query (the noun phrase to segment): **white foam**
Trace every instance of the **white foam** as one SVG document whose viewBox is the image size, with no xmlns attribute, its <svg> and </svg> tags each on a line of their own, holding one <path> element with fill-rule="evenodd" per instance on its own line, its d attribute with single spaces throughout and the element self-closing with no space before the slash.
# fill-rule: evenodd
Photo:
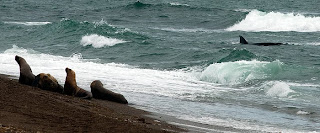
<svg viewBox="0 0 320 133">
<path fill-rule="evenodd" d="M 69 57 L 66 57 L 41 53 L 32 50 L 14 46 L 13 48 L 9 49 L 2 53 L 0 53 L 0 73 L 16 76 L 19 76 L 19 67 L 14 58 L 17 54 L 25 58 L 32 69 L 34 74 L 37 74 L 42 72 L 49 73 L 55 77 L 61 85 L 63 85 L 66 77 L 65 68 L 68 67 L 72 69 L 76 72 L 76 79 L 79 86 L 87 90 L 90 90 L 89 86 L 93 80 L 101 80 L 105 87 L 116 92 L 126 94 L 146 94 L 151 97 L 158 96 L 163 97 L 167 97 L 175 99 L 185 98 L 182 94 L 189 94 L 192 96 L 196 96 L 199 94 L 207 94 L 214 95 L 220 91 L 228 90 L 231 88 L 223 88 L 211 83 L 199 81 L 196 77 L 189 76 L 193 73 L 179 70 L 172 70 L 170 71 L 164 70 L 142 69 L 124 64 L 110 63 L 102 63 L 97 60 L 83 59 L 81 54 L 74 54 Z M 227 127 L 234 126 L 241 129 L 238 125 L 242 126 L 243 121 L 236 121 L 236 123 L 232 123 L 228 120 L 220 119 L 215 119 L 211 117 L 207 117 L 199 118 L 194 116 L 194 114 L 189 114 L 190 120 L 200 122 L 206 122 L 210 125 L 217 123 Z M 260 61 L 242 61 L 250 64 Z M 126 97 L 130 101 L 139 101 L 139 99 L 130 99 L 130 97 Z M 251 128 L 252 126 L 245 124 L 246 128 Z M 266 63 L 268 66 L 269 62 L 259 62 L 262 64 Z M 148 105 L 142 104 L 142 106 L 151 107 Z M 166 101 L 164 101 L 167 107 L 168 106 Z"/>
<path fill-rule="evenodd" d="M 232 132 L 232 130 L 238 129 L 243 130 L 248 130 L 248 132 L 253 131 L 258 132 L 256 131 L 265 132 L 275 132 L 292 133 L 302 133 L 302 131 L 298 131 L 294 130 L 277 128 L 273 127 L 268 127 L 267 125 L 263 126 L 258 125 L 250 123 L 250 122 L 243 121 L 239 121 L 227 118 L 226 119 L 222 119 L 211 117 L 192 117 L 188 115 L 181 117 L 181 119 L 188 120 L 200 123 L 202 124 L 215 125 L 228 128 L 229 127 L 231 131 L 230 132 Z M 234 128 L 236 129 L 231 129 Z M 231 127 L 233 128 L 230 128 Z"/>
<path fill-rule="evenodd" d="M 177 2 L 174 2 L 170 3 L 170 5 L 175 6 L 190 6 L 187 4 L 182 4 Z"/>
<path fill-rule="evenodd" d="M 295 114 L 300 115 L 309 115 L 311 113 L 309 112 L 304 111 L 300 110 Z"/>
<path fill-rule="evenodd" d="M 65 75 L 66 77 L 65 68 L 68 67 L 76 72 L 77 76 L 76 78 L 79 86 L 87 90 L 90 90 L 90 83 L 94 80 L 101 80 L 103 84 L 105 84 L 112 89 L 116 89 L 121 91 L 141 93 L 179 98 L 186 98 L 182 95 L 187 93 L 192 95 L 196 93 L 209 94 L 214 94 L 215 91 L 219 90 L 218 86 L 216 90 L 215 85 L 200 81 L 199 81 L 186 72 L 175 70 L 177 71 L 171 71 L 147 69 L 142 69 L 124 64 L 108 63 L 99 63 L 99 60 L 82 59 L 81 54 L 74 54 L 69 57 L 67 57 L 45 54 L 15 46 L 12 48 L 7 50 L 3 53 L 0 53 L 0 73 L 16 76 L 19 76 L 19 67 L 13 58 L 17 55 L 24 57 L 32 69 L 34 74 L 45 73 L 49 73 L 56 77 L 59 82 L 64 85 Z"/>
<path fill-rule="evenodd" d="M 50 24 L 53 22 L 5 22 L 3 23 L 10 24 L 14 24 L 23 25 L 30 26 L 34 26 L 43 25 Z"/>
<path fill-rule="evenodd" d="M 99 20 L 101 21 L 94 21 L 93 23 L 95 28 L 97 28 L 97 27 L 106 25 L 112 27 L 113 28 L 117 28 L 115 26 L 110 24 L 106 21 L 103 19 Z"/>
<path fill-rule="evenodd" d="M 95 27 L 103 25 L 110 25 L 107 23 L 108 22 L 102 19 L 100 21 L 96 21 L 92 22 L 95 24 Z"/>
<path fill-rule="evenodd" d="M 185 127 L 190 131 L 188 132 L 200 132 L 198 133 L 203 132 L 220 132 L 217 130 L 213 129 L 199 126 L 191 125 L 193 124 L 188 124 L 173 122 L 168 122 L 169 124 L 176 125 L 180 127 Z M 191 131 L 190 130 L 191 127 Z"/>
<path fill-rule="evenodd" d="M 163 31 L 178 32 L 211 32 L 208 30 L 199 28 L 195 29 L 189 29 L 181 28 L 183 29 L 169 28 L 152 28 L 154 29 L 163 30 Z"/>
<path fill-rule="evenodd" d="M 309 43 L 300 43 L 300 45 L 309 45 L 320 46 L 320 42 L 313 42 Z M 299 44 L 298 43 L 298 45 L 299 45 Z"/>
<path fill-rule="evenodd" d="M 319 85 L 310 83 L 300 83 L 286 82 L 289 86 L 302 87 L 312 87 L 316 88 L 320 86 Z M 311 80 L 314 78 L 315 78 L 317 77 L 313 77 Z"/>
<path fill-rule="evenodd" d="M 242 12 L 249 12 L 255 10 L 253 9 L 236 9 L 233 11 Z"/>
<path fill-rule="evenodd" d="M 262 89 L 264 89 L 266 93 L 267 96 L 276 97 L 288 97 L 288 96 L 290 93 L 294 93 L 296 91 L 293 91 L 287 83 L 279 81 L 271 81 L 267 83 L 262 86 Z"/>
<path fill-rule="evenodd" d="M 274 12 L 270 12 L 268 13 L 256 10 L 252 10 L 248 14 L 245 19 L 244 19 L 238 23 L 226 29 L 228 31 L 248 31 L 253 32 L 268 31 L 277 32 L 286 31 L 307 32 L 316 32 L 320 31 L 320 17 L 305 16 L 301 14 L 289 13 Z"/>
<path fill-rule="evenodd" d="M 83 36 L 80 42 L 81 45 L 86 46 L 91 45 L 95 48 L 101 48 L 107 46 L 113 46 L 117 44 L 123 43 L 127 42 L 119 39 L 117 39 L 111 38 L 95 34 L 90 34 L 92 35 L 87 35 Z"/>
<path fill-rule="evenodd" d="M 256 79 L 264 79 L 268 77 L 273 76 L 277 74 L 282 70 L 281 65 L 282 67 L 283 63 L 279 61 L 267 62 L 266 62 L 254 60 L 250 61 L 242 61 L 230 62 L 216 63 L 212 64 L 205 69 L 201 74 L 200 76 L 200 80 L 210 82 L 229 85 L 234 85 L 243 83 Z"/>
</svg>

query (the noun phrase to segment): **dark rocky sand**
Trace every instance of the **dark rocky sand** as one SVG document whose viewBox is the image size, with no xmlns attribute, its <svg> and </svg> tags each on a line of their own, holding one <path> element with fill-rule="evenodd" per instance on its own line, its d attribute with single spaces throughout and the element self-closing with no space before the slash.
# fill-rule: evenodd
<svg viewBox="0 0 320 133">
<path fill-rule="evenodd" d="M 117 132 L 115 133 L 124 132 L 140 132 L 138 133 L 150 132 L 154 133 L 161 132 L 185 132 L 185 130 L 180 129 L 163 121 L 154 119 L 146 116 L 151 114 L 150 113 L 142 110 L 136 109 L 127 105 L 120 104 L 112 102 L 94 99 L 90 100 L 86 100 L 39 89 L 37 88 L 19 84 L 17 80 L 12 79 L 5 75 L 0 75 L 0 132 L 81 132 Z"/>
</svg>

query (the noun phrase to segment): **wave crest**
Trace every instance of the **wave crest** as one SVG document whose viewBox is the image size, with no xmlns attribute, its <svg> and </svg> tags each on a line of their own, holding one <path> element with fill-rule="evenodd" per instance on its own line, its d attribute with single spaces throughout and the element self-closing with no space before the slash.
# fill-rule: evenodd
<svg viewBox="0 0 320 133">
<path fill-rule="evenodd" d="M 294 93 L 296 91 L 291 90 L 289 85 L 287 83 L 279 81 L 272 81 L 270 82 L 269 82 L 262 86 L 262 87 L 265 91 L 267 96 L 276 97 L 287 97 L 290 93 Z"/>
<path fill-rule="evenodd" d="M 15 24 L 19 25 L 32 26 L 37 26 L 50 24 L 53 22 L 3 22 L 6 24 Z"/>
<path fill-rule="evenodd" d="M 270 12 L 268 13 L 256 10 L 252 10 L 247 14 L 246 18 L 241 21 L 238 23 L 226 29 L 228 31 L 247 31 L 254 32 L 267 31 L 276 32 L 287 31 L 306 32 L 316 32 L 320 31 L 320 17 L 313 17 L 305 16 L 301 14 L 287 13 L 274 12 Z"/>
<path fill-rule="evenodd" d="M 257 56 L 253 53 L 245 49 L 234 49 L 229 55 L 219 60 L 218 63 L 225 62 L 239 61 L 242 60 L 251 60 L 256 58 L 259 56 Z"/>
<path fill-rule="evenodd" d="M 90 35 L 83 36 L 80 43 L 82 44 L 80 45 L 86 46 L 91 45 L 95 48 L 101 48 L 105 46 L 113 46 L 120 43 L 124 43 L 127 42 L 122 40 L 106 37 L 95 34 L 92 34 Z"/>
<path fill-rule="evenodd" d="M 229 85 L 235 85 L 245 83 L 252 80 L 263 79 L 265 79 L 276 75 L 282 71 L 282 69 L 283 63 L 277 60 L 278 61 L 269 62 L 265 62 L 254 60 L 250 61 L 242 61 L 230 62 L 216 63 L 212 64 L 209 66 L 201 73 L 200 80 L 208 82 L 210 82 Z"/>
</svg>

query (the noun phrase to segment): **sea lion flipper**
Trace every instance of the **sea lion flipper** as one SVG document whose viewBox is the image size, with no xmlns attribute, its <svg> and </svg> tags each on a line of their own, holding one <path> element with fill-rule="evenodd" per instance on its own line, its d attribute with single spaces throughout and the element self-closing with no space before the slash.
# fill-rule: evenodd
<svg viewBox="0 0 320 133">
<path fill-rule="evenodd" d="M 85 99 L 91 100 L 93 96 L 92 97 L 92 93 L 83 89 L 80 90 L 80 92 L 79 90 L 75 96 L 80 98 Z"/>
</svg>

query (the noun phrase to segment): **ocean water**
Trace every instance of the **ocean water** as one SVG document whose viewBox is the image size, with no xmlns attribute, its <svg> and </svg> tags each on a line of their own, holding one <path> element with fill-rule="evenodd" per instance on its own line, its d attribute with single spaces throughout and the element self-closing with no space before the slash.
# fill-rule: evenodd
<svg viewBox="0 0 320 133">
<path fill-rule="evenodd" d="M 0 73 L 19 77 L 19 68 L 14 59 L 15 54 L 24 57 L 32 68 L 34 75 L 42 72 L 52 74 L 63 85 L 66 75 L 64 70 L 67 66 L 75 71 L 78 85 L 86 90 L 90 90 L 89 84 L 94 80 L 101 80 L 106 88 L 124 95 L 132 106 L 153 112 L 170 115 L 179 119 L 190 121 L 207 126 L 200 127 L 202 132 L 320 132 L 320 13 L 318 1 L 312 0 L 278 1 L 248 0 L 244 1 L 234 0 L 221 1 L 217 0 L 143 0 L 139 1 L 131 0 L 94 0 L 71 1 L 51 0 L 7 1 L 0 1 Z M 244 45 L 239 43 L 239 35 L 244 36 L 248 42 L 279 42 L 287 44 L 278 46 L 262 46 Z"/>
</svg>

